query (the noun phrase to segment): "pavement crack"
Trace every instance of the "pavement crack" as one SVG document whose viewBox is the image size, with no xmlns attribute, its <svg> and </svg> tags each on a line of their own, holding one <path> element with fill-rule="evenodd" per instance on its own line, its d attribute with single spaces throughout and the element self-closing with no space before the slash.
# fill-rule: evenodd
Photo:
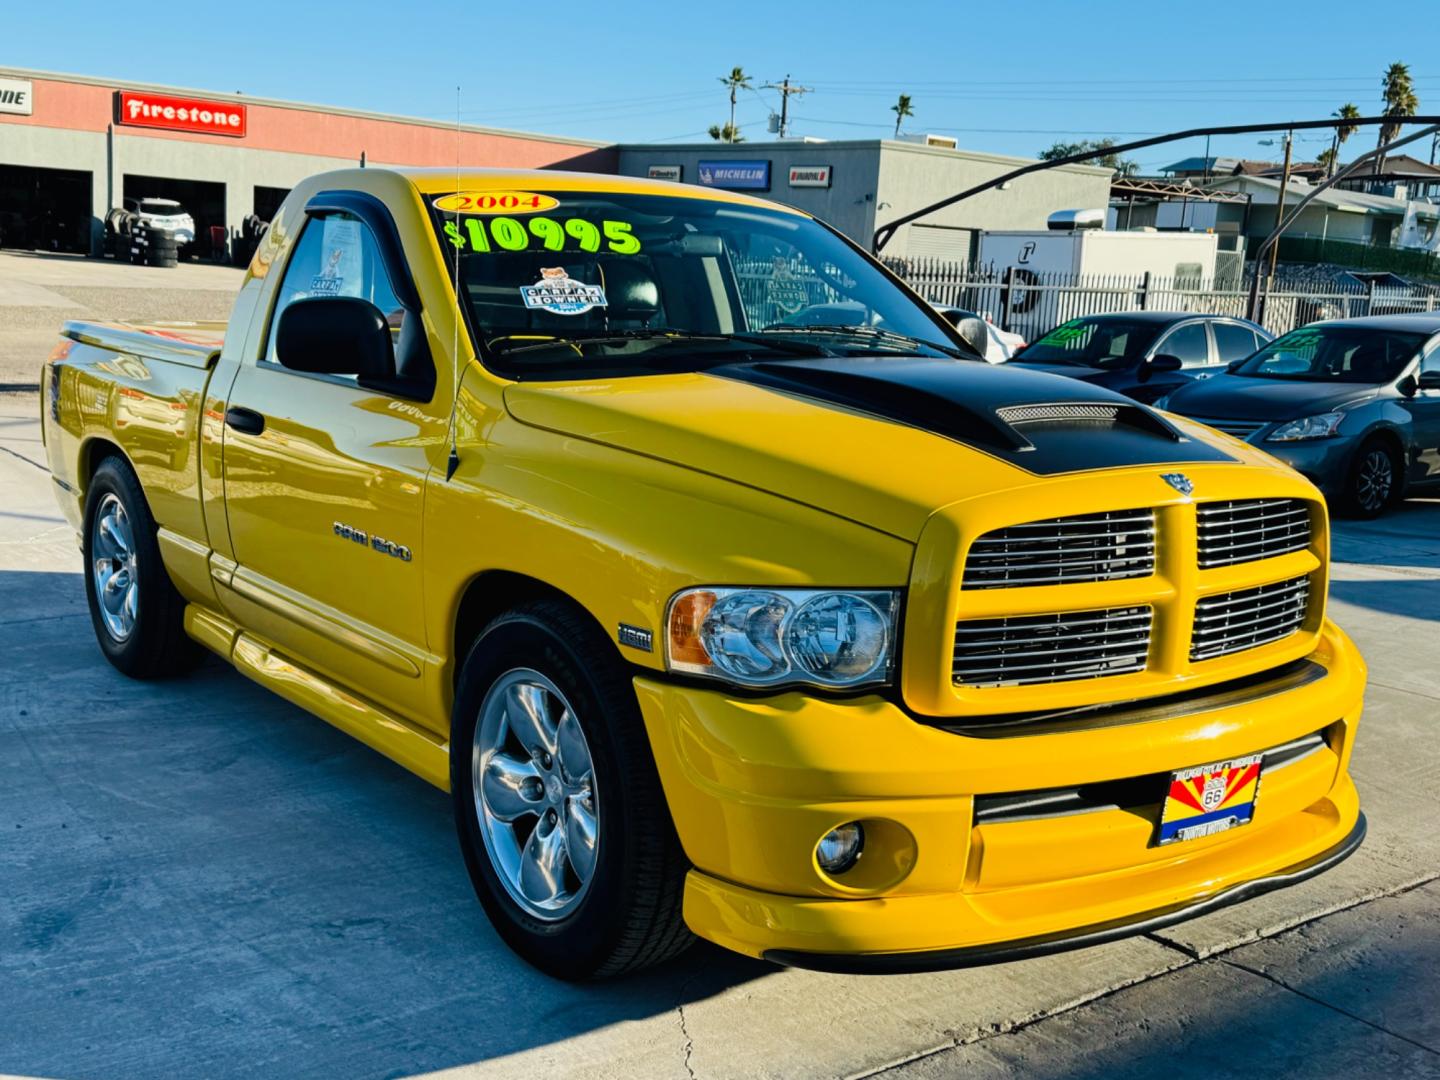
<svg viewBox="0 0 1440 1080">
<path fill-rule="evenodd" d="M 1017 1020 L 1007 1020 L 990 1024 L 969 1034 L 957 1036 L 945 1043 L 863 1071 L 846 1075 L 845 1080 L 864 1080 L 880 1076 L 916 1062 L 963 1047 L 983 1043 L 992 1039 L 1017 1033 L 1039 1023 L 1103 1001 L 1121 992 L 1159 978 L 1163 978 L 1199 962 L 1188 958 L 1183 962 L 1140 975 L 1050 1009 L 1042 1010 Z"/>
<path fill-rule="evenodd" d="M 678 1022 L 682 1037 L 682 1063 L 686 1073 L 692 1080 L 696 1080 L 696 1075 L 692 1063 L 694 1044 L 693 1037 L 689 1031 L 685 1013 L 686 997 L 691 985 L 697 976 L 693 973 L 681 985 L 677 996 L 678 1000 L 676 1009 Z"/>
<path fill-rule="evenodd" d="M 7 447 L 0 445 L 0 452 L 8 454 L 35 467 L 48 474 L 50 471 L 47 466 L 36 461 Z"/>
<path fill-rule="evenodd" d="M 1400 1040 L 1430 1054 L 1440 1056 L 1440 1050 L 1402 1034 L 1305 991 L 1284 981 L 1261 968 L 1256 968 L 1224 956 L 1215 958 L 1219 962 L 1237 970 L 1245 972 L 1262 979 L 1279 988 L 1336 1013 L 1358 1022 L 1384 1034 Z"/>
</svg>

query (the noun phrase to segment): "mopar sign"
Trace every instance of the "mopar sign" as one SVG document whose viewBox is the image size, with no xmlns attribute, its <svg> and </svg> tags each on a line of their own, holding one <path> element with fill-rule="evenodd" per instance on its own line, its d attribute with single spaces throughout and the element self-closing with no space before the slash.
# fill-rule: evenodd
<svg viewBox="0 0 1440 1080">
<path fill-rule="evenodd" d="M 727 161 L 698 161 L 698 181 L 701 185 L 730 189 L 769 190 L 770 184 L 770 160 L 731 160 Z"/>
<path fill-rule="evenodd" d="M 790 167 L 788 171 L 788 181 L 790 187 L 812 187 L 827 188 L 831 186 L 832 178 L 832 166 L 828 165 L 802 166 L 796 165 Z"/>
<path fill-rule="evenodd" d="M 653 164 L 648 166 L 647 173 L 647 178 L 677 182 L 682 181 L 683 169 L 682 165 L 661 165 Z"/>
</svg>

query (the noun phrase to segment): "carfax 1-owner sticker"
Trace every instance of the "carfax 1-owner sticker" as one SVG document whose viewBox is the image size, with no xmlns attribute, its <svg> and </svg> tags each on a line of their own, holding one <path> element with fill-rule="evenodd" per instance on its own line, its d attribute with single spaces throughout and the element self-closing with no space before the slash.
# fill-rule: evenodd
<svg viewBox="0 0 1440 1080">
<path fill-rule="evenodd" d="M 523 286 L 519 289 L 526 309 L 538 309 L 557 315 L 579 315 L 598 307 L 607 307 L 604 290 L 601 286 L 587 284 L 570 277 L 565 268 L 541 268 L 541 280 L 532 285 Z"/>
</svg>

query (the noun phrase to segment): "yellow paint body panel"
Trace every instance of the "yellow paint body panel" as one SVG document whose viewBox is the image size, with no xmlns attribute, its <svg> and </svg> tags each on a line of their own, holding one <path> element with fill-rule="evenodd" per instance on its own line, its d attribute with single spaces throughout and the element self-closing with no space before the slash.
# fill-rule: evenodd
<svg viewBox="0 0 1440 1080">
<path fill-rule="evenodd" d="M 61 504 L 78 529 L 94 460 L 113 451 L 134 465 L 160 528 L 162 558 L 189 606 L 187 631 L 248 675 L 445 788 L 452 689 L 470 640 L 456 636 L 463 603 L 526 580 L 572 597 L 611 637 L 621 622 L 661 633 L 668 598 L 691 585 L 894 587 L 907 593 L 895 691 L 840 699 L 792 691 L 752 696 L 667 679 L 662 654 L 623 647 L 674 822 L 692 864 L 685 914 L 695 932 L 738 951 L 906 952 L 989 944 L 1086 926 L 1209 896 L 1300 862 L 1344 839 L 1360 813 L 1347 768 L 1366 677 L 1355 647 L 1325 617 L 1329 525 L 1317 490 L 1259 450 L 1175 418 L 1189 437 L 1221 446 L 1235 462 L 1184 466 L 1197 494 L 1180 496 L 1153 466 L 1038 476 L 975 448 L 885 419 L 698 373 L 518 385 L 476 362 L 423 200 L 458 188 L 454 173 L 364 169 L 313 177 L 296 186 L 256 253 L 222 342 L 214 328 L 74 327 L 45 370 L 46 445 Z M 372 193 L 391 210 L 423 310 L 423 329 L 438 371 L 433 399 L 419 402 L 300 376 L 260 363 L 279 281 L 314 193 L 338 188 Z M 976 825 L 977 797 L 1120 780 L 1265 750 L 1324 729 L 1325 748 L 1262 779 L 1254 823 L 1220 835 L 1157 849 L 1135 808 Z M 1150 604 L 1156 624 L 1144 672 L 1043 685 L 967 689 L 950 678 L 955 624 L 970 618 Z M 1160 537 L 1154 574 L 1119 582 L 962 591 L 959 570 L 974 539 L 990 530 L 1051 517 L 1153 506 Z M 1314 598 L 1301 631 L 1276 643 L 1211 660 L 1190 662 L 1190 616 L 1199 597 L 1303 576 Z M 1203 571 L 1196 562 L 1196 499 L 1298 498 L 1311 508 L 1312 544 L 1287 556 Z M 771 206 L 742 195 L 627 178 L 502 171 L 461 174 L 458 191 L 645 192 Z M 1146 700 L 1253 677 L 1304 660 L 1322 675 L 1267 695 L 1158 718 L 1143 713 Z M 1132 721 L 981 737 L 965 726 L 988 716 L 1135 702 Z M 868 823 L 865 858 L 841 881 L 817 866 L 814 845 L 827 830 L 850 819 Z M 408 547 L 414 561 L 390 559 L 335 534 L 338 522 Z M 262 435 L 237 435 L 222 418 L 237 403 L 267 416 Z M 460 464 L 446 479 L 452 429 Z"/>
</svg>

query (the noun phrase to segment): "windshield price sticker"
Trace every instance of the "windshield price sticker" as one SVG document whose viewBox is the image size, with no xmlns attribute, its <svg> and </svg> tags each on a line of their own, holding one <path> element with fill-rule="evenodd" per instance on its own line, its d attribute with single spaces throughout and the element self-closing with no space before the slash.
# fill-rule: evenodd
<svg viewBox="0 0 1440 1080">
<path fill-rule="evenodd" d="M 559 206 L 559 200 L 552 196 L 528 192 L 508 191 L 489 192 L 463 191 L 436 198 L 433 202 L 435 209 L 467 215 L 524 215 L 549 210 Z"/>
<path fill-rule="evenodd" d="M 1062 344 L 1084 336 L 1087 330 L 1084 326 L 1071 323 L 1058 327 L 1042 339 L 1040 344 Z"/>
<path fill-rule="evenodd" d="M 599 225 L 582 218 L 556 219 L 545 215 L 523 219 L 505 216 L 487 218 L 466 216 L 461 222 L 449 221 L 444 223 L 444 233 L 455 248 L 480 252 L 504 251 L 521 252 L 533 247 L 555 252 L 569 248 L 587 252 L 598 252 L 603 244 L 609 251 L 619 254 L 636 254 L 642 249 L 641 241 L 633 235 L 633 226 L 627 221 L 604 220 Z"/>
<path fill-rule="evenodd" d="M 519 287 L 524 305 L 527 309 L 542 310 L 555 315 L 570 316 L 583 314 L 597 307 L 606 307 L 607 303 L 603 287 L 586 284 L 570 277 L 563 267 L 541 269 L 541 280 L 533 285 Z"/>
</svg>

